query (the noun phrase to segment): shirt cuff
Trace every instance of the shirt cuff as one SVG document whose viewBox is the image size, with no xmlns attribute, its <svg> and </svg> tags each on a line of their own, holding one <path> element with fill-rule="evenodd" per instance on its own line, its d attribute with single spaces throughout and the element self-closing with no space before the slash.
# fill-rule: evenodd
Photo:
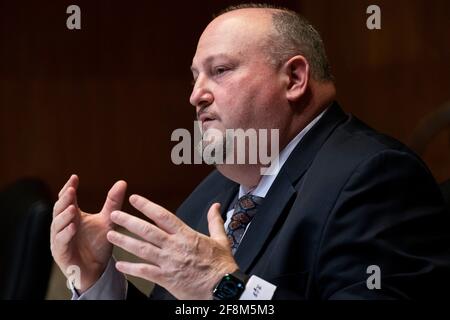
<svg viewBox="0 0 450 320">
<path fill-rule="evenodd" d="M 107 266 L 105 270 L 97 282 L 82 294 L 80 296 L 77 291 L 71 288 L 72 294 L 72 300 L 125 300 L 127 295 L 128 285 L 126 278 L 123 273 L 119 272 L 115 267 L 115 259 L 112 257 L 109 261 Z"/>
<path fill-rule="evenodd" d="M 254 275 L 249 278 L 249 279 L 243 292 L 239 300 L 271 300 L 274 294 L 277 287 L 274 285 Z"/>
</svg>

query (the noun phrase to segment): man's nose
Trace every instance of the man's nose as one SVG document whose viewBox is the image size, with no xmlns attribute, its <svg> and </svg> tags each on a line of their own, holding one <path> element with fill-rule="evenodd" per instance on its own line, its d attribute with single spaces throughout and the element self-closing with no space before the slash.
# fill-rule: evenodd
<svg viewBox="0 0 450 320">
<path fill-rule="evenodd" d="M 197 80 L 194 87 L 190 97 L 190 104 L 196 107 L 203 108 L 208 106 L 213 103 L 214 98 L 212 94 L 202 82 L 198 81 L 201 79 L 197 79 Z"/>
</svg>

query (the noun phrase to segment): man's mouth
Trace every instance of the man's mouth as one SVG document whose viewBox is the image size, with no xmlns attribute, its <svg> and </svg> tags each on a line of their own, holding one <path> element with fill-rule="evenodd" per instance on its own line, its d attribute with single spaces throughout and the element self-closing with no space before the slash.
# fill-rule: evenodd
<svg viewBox="0 0 450 320">
<path fill-rule="evenodd" d="M 200 114 L 198 118 L 199 121 L 203 123 L 205 123 L 216 120 L 214 116 L 207 114 Z"/>
<path fill-rule="evenodd" d="M 200 121 L 202 129 L 202 131 L 206 131 L 213 123 L 213 122 L 218 120 L 218 118 L 213 114 L 206 112 L 198 114 L 198 121 Z"/>
</svg>

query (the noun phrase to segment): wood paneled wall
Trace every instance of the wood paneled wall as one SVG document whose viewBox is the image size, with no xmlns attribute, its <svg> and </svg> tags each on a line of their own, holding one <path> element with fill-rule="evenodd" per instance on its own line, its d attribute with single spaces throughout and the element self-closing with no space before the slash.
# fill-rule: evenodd
<svg viewBox="0 0 450 320">
<path fill-rule="evenodd" d="M 175 143 L 169 140 L 174 128 L 193 128 L 194 109 L 188 103 L 191 76 L 189 68 L 198 37 L 214 12 L 235 1 L 191 1 L 187 2 L 163 1 L 0 1 L 0 187 L 24 176 L 37 176 L 48 182 L 55 194 L 72 172 L 81 175 L 80 203 L 87 210 L 99 209 L 109 186 L 117 179 L 127 179 L 131 191 L 143 194 L 173 210 L 211 169 L 200 166 L 174 166 L 170 160 L 170 151 Z M 323 36 L 337 82 L 339 99 L 343 107 L 376 128 L 406 142 L 421 118 L 450 98 L 450 2 L 442 0 L 359 1 L 355 0 L 335 1 L 304 0 L 274 2 L 300 11 L 318 28 Z M 424 156 L 439 181 L 450 177 L 448 136 L 442 135 L 431 146 Z M 76 3 L 82 8 L 82 30 L 70 32 L 66 27 L 66 6 Z M 382 30 L 371 31 L 366 28 L 366 7 L 377 3 L 382 9 Z"/>
</svg>

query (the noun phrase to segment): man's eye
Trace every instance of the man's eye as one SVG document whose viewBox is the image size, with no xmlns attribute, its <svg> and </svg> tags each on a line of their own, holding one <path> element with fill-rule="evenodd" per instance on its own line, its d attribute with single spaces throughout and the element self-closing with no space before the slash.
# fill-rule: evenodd
<svg viewBox="0 0 450 320">
<path fill-rule="evenodd" d="M 229 70 L 228 68 L 223 66 L 219 66 L 219 67 L 214 68 L 214 74 L 216 75 L 220 75 L 224 73 L 228 70 Z"/>
</svg>

